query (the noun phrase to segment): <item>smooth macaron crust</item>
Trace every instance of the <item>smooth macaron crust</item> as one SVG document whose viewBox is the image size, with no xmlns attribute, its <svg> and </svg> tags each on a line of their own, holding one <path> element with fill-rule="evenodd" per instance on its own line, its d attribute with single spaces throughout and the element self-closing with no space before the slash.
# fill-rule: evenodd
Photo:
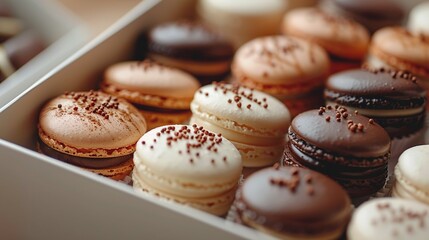
<svg viewBox="0 0 429 240">
<path fill-rule="evenodd" d="M 394 172 L 396 181 L 392 193 L 393 197 L 415 200 L 429 205 L 429 178 L 428 174 L 429 170 L 429 145 L 420 145 L 408 149 L 402 153 L 396 166 Z"/>
<path fill-rule="evenodd" d="M 132 155 L 135 150 L 135 145 L 140 136 L 146 132 L 146 123 L 144 118 L 137 109 L 123 99 L 97 91 L 75 92 L 66 93 L 49 101 L 40 112 L 38 129 L 40 142 L 38 147 L 41 152 L 52 157 L 89 170 L 100 175 L 119 180 L 129 174 L 133 168 Z"/>
<path fill-rule="evenodd" d="M 413 33 L 402 27 L 388 27 L 378 30 L 373 36 L 370 48 L 370 54 L 367 60 L 368 65 L 374 68 L 380 67 L 391 68 L 399 70 L 406 70 L 420 77 L 426 83 L 429 79 L 429 37 L 419 34 Z"/>
<path fill-rule="evenodd" d="M 205 23 L 232 41 L 236 48 L 253 39 L 258 37 L 278 34 L 282 17 L 287 8 L 289 3 L 283 0 L 267 0 L 263 1 L 255 0 L 237 0 L 233 1 L 225 0 L 198 0 L 197 12 L 200 19 Z"/>
<path fill-rule="evenodd" d="M 388 198 L 379 198 L 377 199 L 373 199 L 364 203 L 355 210 L 347 230 L 347 239 L 354 240 L 396 239 L 426 240 L 429 235 L 428 221 L 429 223 L 429 208 L 427 205 L 414 201 L 402 199 Z"/>
<path fill-rule="evenodd" d="M 361 60 L 363 60 L 367 52 L 369 45 L 369 34 L 365 28 L 358 23 L 352 20 L 334 15 L 332 15 L 317 8 L 308 7 L 310 8 L 300 8 L 292 10 L 284 16 L 282 30 L 285 35 L 299 37 L 305 39 L 310 40 L 323 47 L 330 55 L 334 56 L 333 60 L 336 58 L 343 58 L 339 60 L 345 61 L 349 60 L 358 62 L 353 65 L 359 65 Z M 336 62 L 332 61 L 333 66 Z"/>
<path fill-rule="evenodd" d="M 183 20 L 178 21 L 169 22 L 158 25 L 151 29 L 148 34 L 148 57 L 167 66 L 178 68 L 188 72 L 194 75 L 200 80 L 203 85 L 215 80 L 222 80 L 230 71 L 230 64 L 233 58 L 234 50 L 231 43 L 201 23 Z"/>
<path fill-rule="evenodd" d="M 417 78 L 408 72 L 382 69 L 358 69 L 341 72 L 330 76 L 327 82 L 324 93 L 324 97 L 328 104 L 337 105 L 342 106 L 350 110 L 356 110 L 361 114 L 373 119 L 379 124 L 384 127 L 391 137 L 399 138 L 413 133 L 421 129 L 424 125 L 426 97 L 426 92 L 422 87 L 418 85 Z"/>
<path fill-rule="evenodd" d="M 300 166 L 309 168 L 320 172 L 329 176 L 341 184 L 347 191 L 351 197 L 363 197 L 376 192 L 384 186 L 387 175 L 387 165 L 390 154 L 390 138 L 386 131 L 379 125 L 372 120 L 359 114 L 347 111 L 347 109 L 340 107 L 335 108 L 328 105 L 327 107 L 322 107 L 318 110 L 310 110 L 299 115 L 294 118 L 289 129 L 288 135 L 289 141 L 286 148 L 284 158 L 284 163 L 293 162 Z"/>
<path fill-rule="evenodd" d="M 238 191 L 235 204 L 238 215 L 243 223 L 254 228 L 272 235 L 281 239 L 338 239 L 344 231 L 351 215 L 352 209 L 350 198 L 340 185 L 326 176 L 317 172 L 307 169 L 291 167 L 271 167 L 256 172 L 246 179 Z"/>
<path fill-rule="evenodd" d="M 325 50 L 313 43 L 305 40 L 283 36 L 269 36 L 255 39 L 247 43 L 238 49 L 234 58 L 232 69 L 233 76 L 237 82 L 244 86 L 265 92 L 276 97 L 280 100 L 285 102 L 290 109 L 293 116 L 300 112 L 317 107 L 321 100 L 321 89 L 326 78 L 329 73 L 329 59 Z M 297 102 L 295 105 L 291 104 L 293 102 Z"/>
<path fill-rule="evenodd" d="M 353 0 L 326 0 L 321 2 L 321 8 L 333 14 L 352 19 L 364 26 L 372 33 L 381 28 L 389 26 L 400 25 L 405 15 L 404 9 L 394 0 L 361 0 L 357 1 Z"/>
<path fill-rule="evenodd" d="M 179 124 L 188 121 L 191 115 L 190 108 L 190 103 L 195 92 L 200 86 L 197 80 L 191 75 L 178 69 L 167 67 L 148 60 L 139 62 L 135 61 L 118 63 L 111 66 L 105 71 L 104 78 L 100 88 L 105 92 L 125 99 L 133 104 L 138 108 L 145 118 L 149 129 L 164 125 Z"/>
<path fill-rule="evenodd" d="M 286 133 L 290 123 L 290 115 L 288 110 L 280 101 L 269 95 L 259 91 L 235 85 L 220 83 L 215 83 L 203 87 L 197 91 L 191 104 L 192 117 L 190 123 L 200 125 L 211 131 L 221 134 L 235 145 L 242 155 L 244 167 L 258 167 L 271 165 L 280 160 L 284 146 Z"/>
<path fill-rule="evenodd" d="M 141 137 L 137 144 L 134 160 L 135 168 L 132 176 L 135 189 L 146 191 L 167 199 L 191 206 L 216 215 L 225 215 L 233 202 L 235 193 L 242 169 L 242 162 L 240 154 L 233 144 L 219 134 L 216 134 L 201 127 L 184 125 L 170 125 L 153 129 Z"/>
<path fill-rule="evenodd" d="M 407 26 L 412 32 L 429 36 L 429 2 L 427 1 L 414 6 L 409 15 Z"/>
</svg>

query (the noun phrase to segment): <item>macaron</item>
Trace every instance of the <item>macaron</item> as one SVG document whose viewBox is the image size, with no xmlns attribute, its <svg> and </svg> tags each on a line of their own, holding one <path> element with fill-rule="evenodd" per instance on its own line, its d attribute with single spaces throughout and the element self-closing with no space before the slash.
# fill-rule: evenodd
<svg viewBox="0 0 429 240">
<path fill-rule="evenodd" d="M 424 240 L 428 238 L 429 234 L 428 221 L 429 223 L 429 208 L 428 206 L 418 202 L 408 200 L 391 198 L 379 198 L 377 199 L 373 199 L 362 204 L 354 213 L 347 230 L 347 238 L 351 240 L 396 239 L 403 239 Z"/>
<path fill-rule="evenodd" d="M 410 13 L 408 17 L 408 21 L 407 25 L 411 32 L 418 33 L 428 36 L 429 36 L 429 1 L 426 1 L 414 6 Z"/>
<path fill-rule="evenodd" d="M 374 34 L 371 42 L 370 53 L 367 61 L 368 65 L 375 68 L 380 67 L 391 68 L 399 70 L 406 70 L 420 77 L 427 90 L 429 87 L 429 38 L 419 34 L 413 33 L 401 27 L 387 27 L 379 30 Z"/>
<path fill-rule="evenodd" d="M 284 35 L 298 37 L 312 41 L 321 46 L 329 53 L 331 60 L 331 73 L 353 68 L 359 67 L 367 52 L 370 40 L 368 31 L 360 24 L 350 19 L 339 16 L 333 15 L 318 8 L 310 7 L 305 8 L 299 8 L 288 12 L 283 19 L 282 31 Z"/>
<path fill-rule="evenodd" d="M 137 109 L 123 99 L 97 91 L 73 92 L 63 94 L 49 101 L 42 109 L 39 116 L 38 133 L 39 137 L 38 150 L 46 155 L 82 168 L 97 174 L 116 180 L 121 180 L 131 172 L 133 167 L 132 157 L 135 150 L 135 144 L 142 134 L 146 132 L 146 125 L 144 117 L 139 113 Z"/>
<path fill-rule="evenodd" d="M 286 105 L 294 116 L 299 113 L 320 106 L 322 102 L 322 88 L 325 80 L 329 73 L 330 62 L 326 51 L 314 43 L 301 39 L 283 36 L 270 36 L 255 39 L 245 44 L 237 51 L 233 62 L 232 71 L 235 81 L 244 86 L 265 92 L 276 97 Z"/>
<path fill-rule="evenodd" d="M 152 28 L 148 33 L 148 57 L 167 66 L 178 68 L 187 72 L 198 78 L 202 84 L 206 84 L 212 81 L 219 81 L 224 79 L 230 71 L 230 64 L 232 60 L 234 52 L 234 48 L 230 42 L 203 24 L 196 22 L 184 20 L 179 20 L 158 25 Z"/>
<path fill-rule="evenodd" d="M 192 117 L 189 123 L 199 125 L 211 131 L 221 134 L 235 145 L 242 155 L 243 163 L 244 167 L 257 167 L 268 166 L 280 160 L 284 147 L 285 137 L 290 121 L 290 115 L 288 110 L 281 102 L 267 94 L 259 91 L 235 85 L 220 83 L 215 83 L 203 87 L 197 91 L 191 104 Z"/>
<path fill-rule="evenodd" d="M 384 27 L 397 25 L 401 25 L 405 15 L 405 10 L 398 3 L 398 1 L 390 0 L 361 0 L 357 1 L 353 0 L 325 0 L 320 3 L 321 8 L 334 14 L 352 19 L 366 27 L 372 34 L 377 30 Z"/>
<path fill-rule="evenodd" d="M 366 117 L 356 112 L 349 111 L 342 107 L 333 107 L 329 105 L 326 107 L 322 107 L 318 110 L 312 110 L 302 113 L 294 118 L 288 132 L 288 136 L 289 140 L 285 152 L 283 163 L 294 162 L 299 166 L 309 168 L 327 175 L 338 182 L 344 187 L 351 197 L 356 198 L 367 196 L 376 192 L 384 186 L 387 175 L 387 166 L 390 155 L 390 138 L 388 134 L 380 125 Z"/>
<path fill-rule="evenodd" d="M 267 0 L 263 1 L 255 0 L 236 0 L 232 1 L 226 0 L 198 0 L 197 11 L 199 18 L 209 26 L 221 33 L 227 38 L 233 42 L 235 47 L 237 48 L 246 42 L 258 37 L 265 36 L 274 35 L 279 33 L 279 28 L 283 14 L 288 8 L 288 1 L 282 0 Z"/>
<path fill-rule="evenodd" d="M 429 154 L 429 145 L 420 145 L 408 149 L 402 153 L 396 166 L 394 171 L 396 180 L 393 188 L 392 195 L 395 197 L 414 200 L 427 204 L 429 204 L 429 178 L 428 174 L 429 168 L 429 162 L 428 158 Z"/>
<path fill-rule="evenodd" d="M 243 223 L 263 232 L 270 234 L 279 239 L 337 239 L 342 235 L 351 216 L 352 208 L 351 202 L 349 197 L 342 187 L 337 183 L 324 175 L 308 169 L 302 169 L 291 167 L 283 167 L 279 168 L 266 168 L 255 173 L 245 180 L 243 184 L 238 191 L 235 203 L 238 215 Z"/>
<path fill-rule="evenodd" d="M 199 82 L 191 75 L 178 69 L 167 67 L 149 60 L 117 63 L 111 66 L 104 72 L 104 79 L 101 85 L 101 89 L 105 92 L 125 99 L 134 105 L 142 113 L 146 120 L 148 125 L 148 129 L 152 129 L 159 126 L 184 123 L 188 121 L 191 115 L 190 108 L 190 103 L 196 90 L 200 87 Z"/>
<path fill-rule="evenodd" d="M 153 129 L 142 136 L 136 145 L 136 151 L 134 155 L 135 168 L 132 175 L 135 190 L 142 190 L 156 195 L 162 198 L 167 199 L 199 209 L 220 216 L 225 215 L 233 201 L 238 182 L 241 176 L 242 164 L 241 155 L 233 144 L 219 134 L 214 133 L 196 125 L 191 126 L 185 125 L 170 125 Z"/>
<path fill-rule="evenodd" d="M 384 127 L 391 137 L 396 138 L 400 138 L 411 134 L 422 129 L 424 125 L 426 98 L 426 91 L 416 83 L 418 78 L 407 72 L 403 71 L 380 69 L 368 69 L 357 69 L 341 72 L 330 76 L 326 84 L 324 95 L 325 99 L 328 104 L 342 106 L 350 110 L 356 110 L 361 114 L 373 119 L 379 124 Z"/>
</svg>

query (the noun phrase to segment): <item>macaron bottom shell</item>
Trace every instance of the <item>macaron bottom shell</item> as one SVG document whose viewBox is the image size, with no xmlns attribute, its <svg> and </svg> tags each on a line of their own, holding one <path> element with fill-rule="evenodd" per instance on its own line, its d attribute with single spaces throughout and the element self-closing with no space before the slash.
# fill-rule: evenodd
<svg viewBox="0 0 429 240">
<path fill-rule="evenodd" d="M 105 177 L 118 181 L 122 180 L 126 177 L 129 176 L 132 171 L 134 167 L 134 163 L 131 157 L 130 159 L 116 166 L 109 167 L 109 168 L 100 169 L 96 169 L 82 168 L 86 170 Z"/>
<path fill-rule="evenodd" d="M 143 191 L 154 195 L 162 198 L 163 199 L 172 201 L 192 207 L 218 216 L 222 216 L 226 215 L 234 199 L 236 187 L 233 188 L 221 194 L 215 196 L 199 197 L 186 197 L 166 191 L 156 186 L 154 186 L 145 181 L 141 176 L 135 168 L 132 175 L 134 189 Z M 183 189 L 186 191 L 198 191 L 198 189 L 193 189 L 191 183 L 187 189 Z M 170 188 L 174 189 L 175 185 L 174 181 L 170 181 Z"/>
</svg>

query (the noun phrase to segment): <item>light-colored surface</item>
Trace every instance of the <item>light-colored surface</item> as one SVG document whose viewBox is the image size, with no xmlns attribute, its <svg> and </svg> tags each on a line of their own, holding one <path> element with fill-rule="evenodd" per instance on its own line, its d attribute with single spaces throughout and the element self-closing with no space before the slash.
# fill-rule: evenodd
<svg viewBox="0 0 429 240">
<path fill-rule="evenodd" d="M 90 37 L 93 38 L 100 34 L 101 32 L 105 30 L 126 13 L 143 0 L 91 0 L 87 1 L 83 0 L 55 0 L 64 5 L 68 9 L 73 12 L 76 16 L 80 18 L 83 23 L 87 26 L 90 31 Z"/>
<path fill-rule="evenodd" d="M 408 26 L 413 32 L 422 33 L 426 35 L 429 35 L 429 1 L 421 3 L 413 8 L 409 15 Z"/>
<path fill-rule="evenodd" d="M 285 11 L 287 10 L 287 1 L 283 0 L 267 0 L 263 1 L 257 0 L 236 0 L 232 1 L 228 0 L 201 0 L 197 10 L 199 18 L 203 20 L 208 25 L 217 31 L 222 33 L 224 36 L 232 41 L 237 48 L 244 43 L 256 37 L 261 36 L 273 35 L 279 33 L 281 20 Z"/>
<path fill-rule="evenodd" d="M 35 82 L 46 74 L 52 69 L 82 46 L 87 40 L 88 35 L 85 27 L 66 9 L 54 1 L 48 0 L 5 0 L 13 13 L 23 21 L 27 26 L 35 31 L 47 44 L 46 48 L 40 53 L 0 84 L 0 107 L 4 106 L 15 97 L 32 85 Z"/>
<path fill-rule="evenodd" d="M 347 232 L 348 239 L 353 240 L 366 240 L 389 239 L 404 239 L 427 240 L 429 233 L 429 229 L 427 225 L 429 221 L 429 207 L 421 203 L 409 200 L 390 198 L 381 198 L 371 200 L 362 204 L 354 213 Z"/>
<path fill-rule="evenodd" d="M 67 91 L 87 90 L 97 87 L 105 69 L 114 63 L 128 59 L 133 50 L 135 40 L 142 29 L 147 29 L 157 23 L 188 16 L 193 0 L 171 1 L 145 0 L 118 22 L 81 49 L 46 76 L 5 107 L 0 115 L 0 153 L 0 190 L 2 194 L 0 229 L 2 235 L 12 239 L 139 239 L 143 238 L 154 239 L 270 239 L 267 235 L 253 230 L 178 204 L 161 202 L 153 198 L 135 193 L 130 187 L 94 175 L 72 166 L 40 154 L 34 151 L 37 132 L 37 117 L 41 108 L 46 101 Z M 158 4 L 149 10 L 154 4 Z"/>
</svg>

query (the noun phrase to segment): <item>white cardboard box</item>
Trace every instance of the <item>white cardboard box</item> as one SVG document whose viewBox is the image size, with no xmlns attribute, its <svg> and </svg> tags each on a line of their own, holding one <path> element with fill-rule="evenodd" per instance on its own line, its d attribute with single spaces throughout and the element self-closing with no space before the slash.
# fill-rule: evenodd
<svg viewBox="0 0 429 240">
<path fill-rule="evenodd" d="M 76 167 L 37 153 L 34 149 L 37 135 L 37 118 L 41 107 L 46 101 L 67 91 L 96 89 L 104 71 L 109 65 L 129 58 L 132 54 L 135 42 L 139 33 L 153 24 L 186 16 L 192 11 L 195 2 L 191 0 L 174 1 L 145 0 L 102 34 L 77 52 L 6 106 L 0 109 L 0 236 L 10 239 L 228 239 L 267 239 L 269 236 L 200 211 L 173 203 L 167 203 L 155 198 L 136 193 L 128 186 L 84 171 Z"/>
<path fill-rule="evenodd" d="M 10 7 L 14 15 L 18 18 L 22 20 L 25 26 L 37 32 L 47 45 L 45 49 L 4 81 L 0 83 L 0 107 L 5 105 L 20 93 L 26 89 L 57 65 L 68 57 L 84 44 L 88 40 L 89 34 L 83 24 L 66 9 L 56 1 L 46 0 L 6 0 L 6 5 Z"/>
</svg>

